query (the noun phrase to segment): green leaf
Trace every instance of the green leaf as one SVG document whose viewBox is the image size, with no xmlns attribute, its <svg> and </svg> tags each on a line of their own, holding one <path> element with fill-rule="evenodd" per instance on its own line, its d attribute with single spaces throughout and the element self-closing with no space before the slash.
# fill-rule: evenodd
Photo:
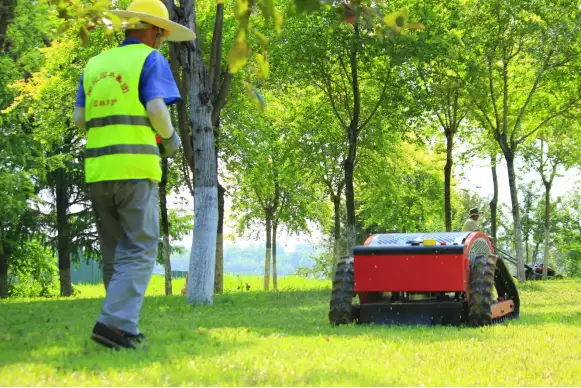
<svg viewBox="0 0 581 388">
<path fill-rule="evenodd" d="M 235 5 L 235 16 L 237 20 L 243 19 L 247 17 L 249 11 L 248 0 L 236 0 Z"/>
<path fill-rule="evenodd" d="M 259 67 L 258 75 L 263 78 L 268 78 L 269 74 L 269 63 L 266 57 L 266 54 L 262 55 L 264 54 L 257 53 L 255 56 L 258 63 Z"/>
<path fill-rule="evenodd" d="M 390 27 L 397 30 L 398 29 L 403 27 L 407 24 L 408 12 L 407 10 L 404 10 L 395 12 L 392 13 L 384 16 L 384 23 Z"/>
<path fill-rule="evenodd" d="M 264 51 L 266 51 L 268 48 L 268 40 L 262 33 L 258 31 L 254 31 L 256 36 L 257 36 L 259 43 Z"/>
<path fill-rule="evenodd" d="M 275 30 L 279 35 L 282 31 L 283 19 L 282 15 L 277 11 L 279 10 L 275 10 L 274 15 L 274 22 Z"/>
<path fill-rule="evenodd" d="M 248 61 L 249 49 L 246 41 L 237 39 L 234 45 L 229 53 L 227 58 L 228 62 L 229 68 L 230 73 L 234 74 L 238 72 L 246 65 Z"/>
<path fill-rule="evenodd" d="M 312 13 L 320 9 L 321 5 L 321 4 L 320 0 L 295 0 L 294 3 L 298 14 L 303 12 L 308 13 Z"/>
<path fill-rule="evenodd" d="M 256 107 L 262 112 L 265 110 L 266 106 L 266 102 L 263 96 L 257 88 L 249 82 L 245 81 L 244 84 L 247 91 L 249 97 Z"/>
<path fill-rule="evenodd" d="M 84 24 L 79 27 L 79 35 L 81 39 L 83 46 L 86 46 L 88 42 L 89 36 L 89 32 L 85 25 Z"/>
</svg>

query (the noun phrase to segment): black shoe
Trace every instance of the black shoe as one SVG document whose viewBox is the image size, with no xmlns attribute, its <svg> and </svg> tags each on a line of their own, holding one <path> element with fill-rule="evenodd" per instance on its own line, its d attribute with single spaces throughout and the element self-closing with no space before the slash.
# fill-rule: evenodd
<svg viewBox="0 0 581 388">
<path fill-rule="evenodd" d="M 141 344 L 141 343 L 145 342 L 146 338 L 146 336 L 142 333 L 140 333 L 137 335 L 130 334 L 126 333 L 126 335 L 129 339 L 135 343 Z"/>
<path fill-rule="evenodd" d="M 98 322 L 94 326 L 91 339 L 100 344 L 109 348 L 113 348 L 117 350 L 121 348 L 128 348 L 133 349 L 137 348 L 136 343 L 141 343 L 145 338 L 143 334 L 133 335 L 129 334 L 121 330 L 115 329 Z"/>
</svg>

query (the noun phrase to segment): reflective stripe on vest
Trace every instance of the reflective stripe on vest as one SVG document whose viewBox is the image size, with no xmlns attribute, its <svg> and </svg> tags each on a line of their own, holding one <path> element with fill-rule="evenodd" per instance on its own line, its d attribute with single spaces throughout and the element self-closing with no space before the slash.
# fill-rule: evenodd
<svg viewBox="0 0 581 388">
<path fill-rule="evenodd" d="M 147 117 L 138 116 L 120 115 L 110 116 L 104 117 L 94 118 L 86 122 L 86 129 L 88 130 L 92 128 L 123 124 L 126 125 L 138 125 L 147 126 L 151 127 L 151 123 Z"/>
<path fill-rule="evenodd" d="M 84 72 L 84 89 L 86 97 L 85 114 L 87 132 L 87 143 L 85 153 L 85 167 L 86 183 L 117 180 L 147 179 L 161 181 L 161 169 L 159 151 L 155 140 L 155 136 L 145 108 L 139 99 L 139 81 L 144 62 L 153 49 L 143 44 L 131 44 L 103 52 L 89 61 Z"/>
<path fill-rule="evenodd" d="M 151 154 L 158 155 L 160 154 L 159 150 L 157 146 L 143 145 L 113 145 L 104 147 L 87 149 L 85 151 L 85 158 L 93 158 L 107 155 L 122 154 Z"/>
</svg>

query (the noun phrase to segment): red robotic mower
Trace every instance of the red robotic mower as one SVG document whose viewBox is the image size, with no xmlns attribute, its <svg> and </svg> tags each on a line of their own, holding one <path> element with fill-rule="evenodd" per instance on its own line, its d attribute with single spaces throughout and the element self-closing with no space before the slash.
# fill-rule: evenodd
<svg viewBox="0 0 581 388">
<path fill-rule="evenodd" d="M 331 325 L 348 324 L 354 322 L 361 324 L 404 324 L 484 326 L 518 318 L 520 303 L 517 288 L 509 271 L 502 258 L 494 254 L 494 249 L 487 235 L 481 232 L 462 232 L 456 233 L 413 234 L 378 234 L 370 236 L 363 246 L 355 246 L 353 256 L 343 257 L 339 262 L 335 273 L 330 304 L 329 318 Z"/>
</svg>

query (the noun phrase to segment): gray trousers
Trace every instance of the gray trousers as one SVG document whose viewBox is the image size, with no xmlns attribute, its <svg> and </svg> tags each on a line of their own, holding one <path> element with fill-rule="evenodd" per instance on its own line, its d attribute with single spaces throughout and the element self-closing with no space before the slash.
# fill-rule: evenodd
<svg viewBox="0 0 581 388">
<path fill-rule="evenodd" d="M 145 292 L 149 283 L 157 257 L 159 236 L 158 187 L 157 183 L 149 181 L 139 181 L 133 182 L 119 181 L 117 182 L 101 182 L 90 184 L 91 199 L 96 218 L 103 262 L 103 278 L 106 290 L 106 295 L 98 321 L 103 324 L 135 335 L 139 334 L 138 323 Z"/>
</svg>

